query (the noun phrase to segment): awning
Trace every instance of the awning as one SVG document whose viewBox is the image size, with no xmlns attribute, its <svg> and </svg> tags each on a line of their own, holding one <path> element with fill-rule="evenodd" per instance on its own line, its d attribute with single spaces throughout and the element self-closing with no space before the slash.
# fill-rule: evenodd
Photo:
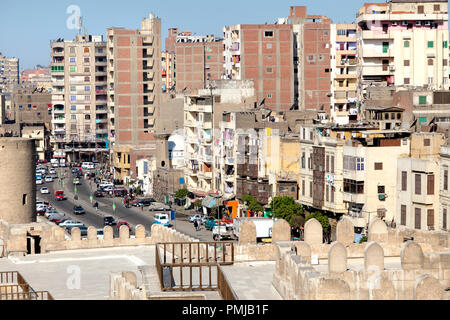
<svg viewBox="0 0 450 320">
<path fill-rule="evenodd" d="M 202 202 L 202 206 L 206 207 L 207 208 L 211 208 L 215 206 L 216 204 L 216 199 L 210 196 L 206 196 L 203 200 Z"/>
</svg>

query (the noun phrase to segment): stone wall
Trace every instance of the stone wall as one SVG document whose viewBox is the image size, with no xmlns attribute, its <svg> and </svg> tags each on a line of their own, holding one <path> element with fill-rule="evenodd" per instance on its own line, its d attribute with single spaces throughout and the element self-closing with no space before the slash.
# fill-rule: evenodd
<svg viewBox="0 0 450 320">
<path fill-rule="evenodd" d="M 311 255 L 315 255 L 315 247 L 309 246 L 306 242 L 277 244 L 277 253 L 276 270 L 273 277 L 273 285 L 283 298 L 287 300 L 321 300 L 326 299 L 337 300 L 341 299 L 352 300 L 420 300 L 429 299 L 448 300 L 450 296 L 447 291 L 450 286 L 450 251 L 447 247 L 447 252 L 429 253 L 424 253 L 421 246 L 412 240 L 401 244 L 399 257 L 389 256 L 384 250 L 382 245 L 374 241 L 359 245 L 364 249 L 359 261 L 355 260 L 349 262 L 350 247 L 338 242 L 327 245 L 327 260 L 317 264 L 311 264 Z M 385 269 L 385 259 L 389 259 L 390 267 Z"/>
<path fill-rule="evenodd" d="M 109 300 L 146 300 L 143 290 L 137 287 L 137 279 L 135 273 L 131 272 L 119 272 L 115 273 L 110 273 L 110 281 Z"/>
</svg>

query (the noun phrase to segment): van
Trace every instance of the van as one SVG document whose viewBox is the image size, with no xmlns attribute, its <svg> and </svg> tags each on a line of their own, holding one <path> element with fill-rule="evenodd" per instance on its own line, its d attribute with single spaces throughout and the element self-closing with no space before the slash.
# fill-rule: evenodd
<svg viewBox="0 0 450 320">
<path fill-rule="evenodd" d="M 169 221 L 169 216 L 168 214 L 158 213 L 159 214 L 155 214 L 154 221 L 155 224 L 163 225 L 164 226 L 168 226 L 170 225 Z"/>
</svg>

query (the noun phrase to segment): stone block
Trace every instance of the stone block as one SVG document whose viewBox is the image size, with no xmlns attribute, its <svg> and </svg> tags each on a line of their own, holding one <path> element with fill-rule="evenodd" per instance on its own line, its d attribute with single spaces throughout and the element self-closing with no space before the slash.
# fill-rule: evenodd
<svg viewBox="0 0 450 320">
<path fill-rule="evenodd" d="M 252 221 L 246 220 L 241 223 L 239 227 L 239 244 L 254 244 L 257 242 L 256 231 L 256 227 L 254 223 Z"/>
<path fill-rule="evenodd" d="M 378 218 L 374 218 L 371 222 L 369 226 L 368 237 L 368 241 L 371 242 L 373 241 L 378 242 L 387 242 L 388 238 L 388 230 L 385 222 L 382 220 Z"/>
<path fill-rule="evenodd" d="M 272 232 L 272 242 L 285 241 L 290 241 L 291 239 L 291 229 L 289 224 L 286 220 L 282 219 L 278 219 L 278 220 L 274 222 Z"/>
<path fill-rule="evenodd" d="M 135 235 L 137 239 L 144 239 L 146 236 L 146 230 L 144 226 L 142 225 L 137 225 L 135 229 Z"/>
<path fill-rule="evenodd" d="M 122 241 L 124 241 L 128 240 L 130 238 L 130 234 L 128 226 L 126 226 L 122 225 L 119 230 L 119 237 L 122 243 Z"/>
<path fill-rule="evenodd" d="M 87 237 L 89 241 L 96 241 L 97 239 L 97 229 L 95 227 L 91 226 L 89 226 L 88 229 L 87 233 Z"/>
<path fill-rule="evenodd" d="M 380 274 L 378 274 L 368 278 L 369 298 L 371 300 L 395 300 L 396 298 L 395 289 L 393 283 L 387 278 Z"/>
<path fill-rule="evenodd" d="M 297 242 L 295 245 L 296 254 L 299 256 L 309 264 L 311 263 L 311 248 L 308 243 L 307 243 L 303 241 L 299 241 L 301 242 Z"/>
<path fill-rule="evenodd" d="M 322 226 L 319 221 L 313 218 L 314 219 L 310 219 L 305 223 L 304 230 L 304 241 L 311 245 L 318 244 L 322 244 L 323 242 L 323 230 Z"/>
<path fill-rule="evenodd" d="M 424 274 L 417 279 L 414 288 L 414 300 L 442 300 L 444 292 L 444 290 L 437 279 L 428 274 Z"/>
<path fill-rule="evenodd" d="M 378 243 L 374 242 L 369 242 L 366 246 L 364 252 L 364 262 L 365 270 L 366 272 L 373 271 L 377 272 L 376 271 L 380 272 L 384 270 L 384 253 L 383 249 Z"/>
<path fill-rule="evenodd" d="M 75 227 L 71 229 L 71 241 L 74 242 L 81 241 L 81 232 L 79 228 L 77 227 Z"/>
<path fill-rule="evenodd" d="M 351 298 L 350 292 L 350 288 L 347 282 L 343 280 L 339 279 L 325 279 L 323 278 L 319 280 L 318 287 L 316 293 L 316 300 L 350 300 Z"/>
<path fill-rule="evenodd" d="M 328 272 L 331 273 L 341 273 L 346 271 L 347 269 L 347 253 L 346 249 L 344 245 L 338 242 L 335 242 L 331 244 L 331 245 L 328 252 Z"/>
<path fill-rule="evenodd" d="M 407 270 L 422 269 L 424 266 L 424 255 L 421 246 L 417 243 L 413 241 L 409 240 L 402 245 L 401 253 L 400 253 L 402 269 Z"/>
<path fill-rule="evenodd" d="M 114 236 L 113 229 L 111 226 L 106 226 L 102 229 L 104 230 L 104 235 L 103 237 L 104 241 L 113 240 Z"/>
<path fill-rule="evenodd" d="M 341 243 L 345 246 L 347 246 L 353 243 L 354 241 L 354 226 L 352 221 L 348 217 L 344 216 L 342 218 L 337 224 L 336 230 L 337 242 Z"/>
</svg>

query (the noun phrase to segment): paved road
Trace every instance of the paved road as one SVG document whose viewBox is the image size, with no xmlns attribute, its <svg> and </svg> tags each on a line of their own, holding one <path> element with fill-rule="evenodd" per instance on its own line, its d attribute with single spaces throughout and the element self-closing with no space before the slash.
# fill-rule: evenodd
<svg viewBox="0 0 450 320">
<path fill-rule="evenodd" d="M 121 198 L 111 198 L 107 197 L 101 198 L 93 198 L 93 202 L 90 201 L 90 197 L 96 189 L 96 185 L 91 181 L 84 178 L 80 179 L 81 185 L 77 185 L 77 190 L 78 200 L 75 199 L 73 180 L 73 176 L 69 168 L 58 168 L 57 171 L 64 180 L 64 188 L 58 180 L 51 183 L 46 183 L 45 186 L 49 188 L 50 194 L 46 195 L 41 195 L 39 191 L 41 186 L 37 186 L 38 198 L 49 202 L 60 212 L 73 219 L 81 222 L 88 226 L 93 226 L 97 228 L 103 228 L 103 217 L 108 216 L 113 216 L 116 221 L 127 221 L 132 227 L 131 234 L 134 234 L 135 227 L 140 224 L 145 226 L 148 236 L 150 232 L 153 222 L 154 212 L 150 212 L 147 207 L 142 210 L 139 208 L 125 208 L 121 201 Z M 173 223 L 173 227 L 178 231 L 203 241 L 213 241 L 211 232 L 202 227 L 201 231 L 195 231 L 193 224 L 188 221 L 189 216 L 177 211 Z M 55 201 L 53 195 L 55 190 L 64 190 L 68 199 L 65 201 Z M 72 213 L 74 205 L 81 205 L 86 211 L 86 215 L 77 216 Z M 93 205 L 97 201 L 99 204 L 99 209 L 97 213 Z M 115 236 L 118 236 L 118 229 L 113 227 Z M 116 206 L 116 210 L 113 212 L 113 202 Z"/>
</svg>

